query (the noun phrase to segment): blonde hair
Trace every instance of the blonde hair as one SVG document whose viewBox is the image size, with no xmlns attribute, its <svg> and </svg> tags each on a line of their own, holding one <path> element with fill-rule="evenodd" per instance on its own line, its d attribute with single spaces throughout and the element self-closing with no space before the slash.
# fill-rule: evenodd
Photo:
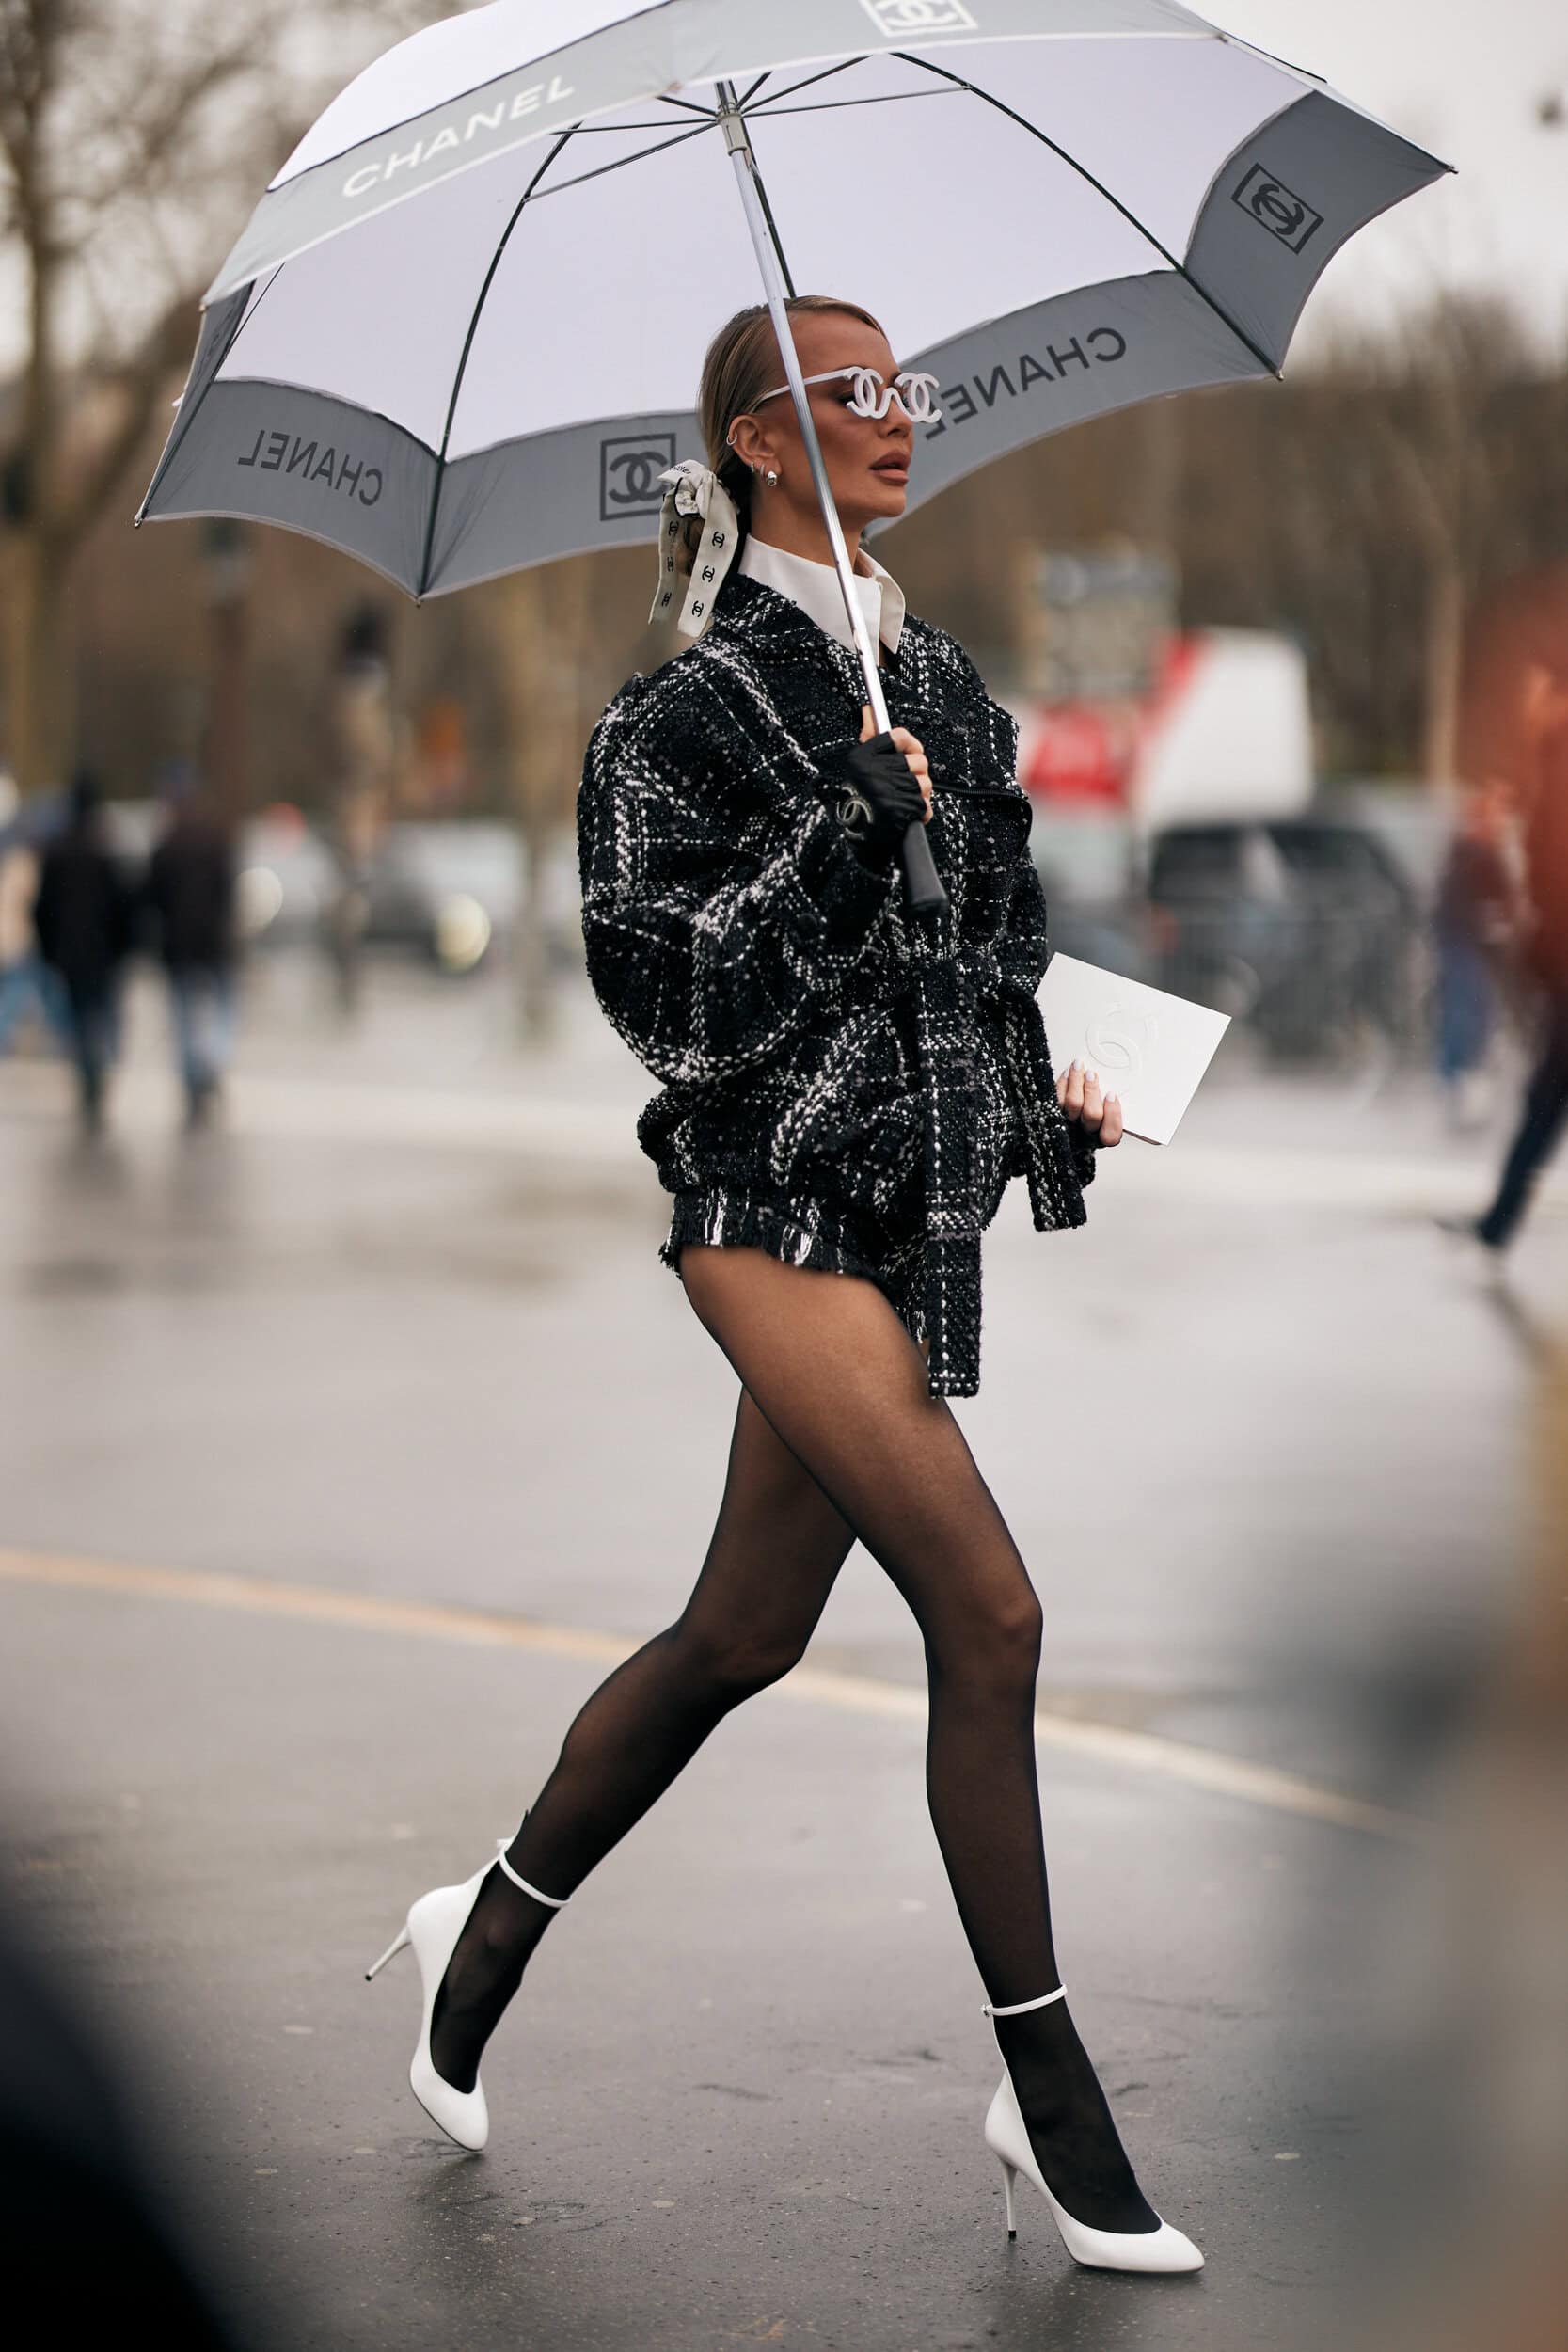
<svg viewBox="0 0 1568 2352">
<path fill-rule="evenodd" d="M 736 418 L 747 413 L 784 371 L 771 315 L 766 302 L 738 310 L 715 335 L 705 357 L 698 400 L 699 421 L 706 447 L 707 462 L 734 501 L 740 518 L 742 540 L 750 529 L 753 479 L 751 469 L 729 445 L 728 435 Z M 841 313 L 856 318 L 882 334 L 881 323 L 861 305 L 846 299 L 818 295 L 789 296 L 784 309 L 792 319 L 807 313 Z M 704 529 L 700 517 L 688 517 L 683 530 L 688 550 L 695 558 Z"/>
</svg>

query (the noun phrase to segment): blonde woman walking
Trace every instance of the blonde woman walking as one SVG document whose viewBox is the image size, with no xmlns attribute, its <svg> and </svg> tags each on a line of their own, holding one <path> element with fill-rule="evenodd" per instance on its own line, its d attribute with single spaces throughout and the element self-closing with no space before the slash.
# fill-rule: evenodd
<svg viewBox="0 0 1568 2352">
<path fill-rule="evenodd" d="M 909 613 L 895 581 L 860 545 L 866 525 L 903 514 L 917 423 L 932 417 L 932 382 L 901 375 L 881 326 L 854 302 L 804 296 L 788 305 L 817 430 L 895 724 L 876 738 L 771 318 L 762 307 L 729 321 L 709 348 L 699 400 L 710 463 L 671 469 L 655 611 L 676 618 L 691 645 L 616 695 L 592 735 L 578 808 L 587 966 L 603 1010 L 662 1086 L 637 1130 L 673 1203 L 660 1255 L 741 1382 L 725 1492 L 702 1572 L 681 1616 L 613 1672 L 582 1708 L 515 1839 L 465 1883 L 421 1897 L 392 1950 L 413 1942 L 426 1997 L 410 2081 L 428 2112 L 463 2146 L 482 2147 L 489 2131 L 479 2058 L 541 1937 L 580 1883 L 664 1792 L 725 1715 L 797 1664 L 857 1537 L 907 1601 L 924 1638 L 930 1683 L 927 1783 L 932 1821 L 1005 2064 L 984 2132 L 1003 2169 L 1009 2232 L 1018 2173 L 1043 2197 L 1072 2256 L 1089 2265 L 1134 2271 L 1196 2270 L 1203 2257 L 1144 2197 L 1071 2017 L 1053 1947 L 1032 1728 L 1043 1616 L 1022 1560 L 946 1401 L 979 1388 L 981 1235 L 1017 1175 L 1040 1232 L 1081 1226 L 1096 1153 L 1120 1141 L 1120 1107 L 1078 1069 L 1053 1074 L 1036 997 L 1048 952 L 1028 799 L 1015 780 L 1017 731 L 952 636 Z M 933 915 L 905 913 L 897 850 L 914 821 L 923 821 L 950 903 Z"/>
</svg>

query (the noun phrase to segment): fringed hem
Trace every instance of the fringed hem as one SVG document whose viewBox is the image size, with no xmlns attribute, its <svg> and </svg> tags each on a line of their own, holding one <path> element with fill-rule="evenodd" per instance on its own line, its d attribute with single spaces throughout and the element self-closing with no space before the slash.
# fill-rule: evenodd
<svg viewBox="0 0 1568 2352">
<path fill-rule="evenodd" d="M 759 1195 L 716 1191 L 676 1194 L 670 1230 L 658 1251 L 661 1261 L 678 1274 L 680 1250 L 689 1243 L 759 1248 L 785 1263 L 860 1275 L 880 1281 L 879 1272 L 847 1240 L 841 1220 L 829 1212 L 814 1216 L 806 1203 L 772 1200 Z"/>
<path fill-rule="evenodd" d="M 851 1236 L 842 1215 L 811 1202 L 714 1189 L 675 1195 L 670 1229 L 657 1252 L 660 1262 L 678 1275 L 680 1253 L 688 1243 L 758 1248 L 784 1263 L 863 1277 L 879 1286 L 917 1343 L 927 1335 L 923 1295 L 924 1241 L 901 1252 L 895 1265 L 878 1265 Z"/>
</svg>

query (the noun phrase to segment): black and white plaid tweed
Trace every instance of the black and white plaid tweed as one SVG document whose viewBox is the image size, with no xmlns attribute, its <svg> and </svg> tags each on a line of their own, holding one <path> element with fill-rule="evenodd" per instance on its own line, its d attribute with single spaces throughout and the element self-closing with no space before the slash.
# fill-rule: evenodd
<svg viewBox="0 0 1568 2352">
<path fill-rule="evenodd" d="M 705 636 L 656 673 L 632 677 L 603 712 L 590 740 L 577 807 L 587 970 L 606 1016 L 663 1087 L 640 1116 L 637 1137 L 675 1202 L 660 1259 L 674 1269 L 686 1241 L 754 1244 L 789 1262 L 866 1275 L 879 1283 L 916 1337 L 929 1337 L 929 1393 L 969 1396 L 979 1391 L 982 1236 L 1012 1175 L 1024 1175 L 1037 1231 L 1082 1226 L 1095 1146 L 1060 1108 L 1037 993 L 1049 957 L 1044 898 L 1028 842 L 1033 807 L 1015 779 L 1018 730 L 951 635 L 911 615 L 883 674 L 892 723 L 909 727 L 927 750 L 935 792 L 927 837 L 950 902 L 939 914 L 906 914 L 899 869 L 866 866 L 838 818 L 837 762 L 860 732 L 863 688 L 855 656 L 778 591 L 732 573 Z"/>
</svg>

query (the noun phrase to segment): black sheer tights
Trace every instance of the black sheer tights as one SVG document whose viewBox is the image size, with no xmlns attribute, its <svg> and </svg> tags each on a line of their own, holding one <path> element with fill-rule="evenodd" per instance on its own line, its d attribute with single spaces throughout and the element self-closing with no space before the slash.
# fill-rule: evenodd
<svg viewBox="0 0 1568 2352">
<path fill-rule="evenodd" d="M 1042 1626 L 1039 1607 L 1007 1528 L 945 1401 L 927 1395 L 926 1360 L 879 1289 L 862 1279 L 785 1265 L 756 1249 L 688 1245 L 681 1264 L 689 1299 L 743 1382 L 722 1503 L 702 1573 L 681 1617 L 610 1675 L 571 1724 L 556 1765 L 507 1853 L 517 1872 L 546 1893 L 567 1896 L 654 1803 L 730 1709 L 788 1671 L 804 1651 L 852 1541 L 861 1539 L 910 1605 L 925 1640 L 929 1687 L 927 1781 L 929 1809 L 958 1908 L 990 1999 L 1000 2007 L 1029 2000 L 1057 1986 L 1032 1728 Z M 1042 2171 L 1063 2205 L 1087 2227 L 1152 2231 L 1157 2219 L 1138 2189 L 1101 2088 L 1064 2002 L 995 2024 Z M 432 2055 L 438 2071 L 460 2089 L 471 2089 L 483 2047 L 554 1913 L 491 1870 L 449 1968 L 433 2020 Z"/>
</svg>

